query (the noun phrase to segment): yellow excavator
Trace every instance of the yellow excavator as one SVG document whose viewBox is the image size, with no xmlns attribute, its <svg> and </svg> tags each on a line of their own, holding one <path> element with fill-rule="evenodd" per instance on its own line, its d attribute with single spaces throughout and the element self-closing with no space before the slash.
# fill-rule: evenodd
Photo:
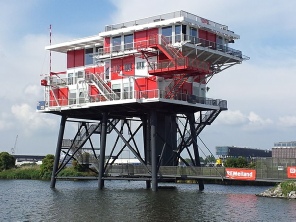
<svg viewBox="0 0 296 222">
<path fill-rule="evenodd" d="M 220 158 L 216 159 L 216 161 L 215 166 L 219 167 L 223 166 L 223 160 Z"/>
</svg>

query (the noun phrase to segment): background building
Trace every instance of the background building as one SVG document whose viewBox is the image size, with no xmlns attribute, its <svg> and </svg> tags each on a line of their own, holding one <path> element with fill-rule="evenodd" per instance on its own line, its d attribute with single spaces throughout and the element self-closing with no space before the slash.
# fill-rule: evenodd
<svg viewBox="0 0 296 222">
<path fill-rule="evenodd" d="M 246 148 L 230 146 L 216 146 L 216 155 L 223 158 L 230 157 L 245 157 L 249 158 L 256 157 L 272 157 L 272 151 L 270 150 L 265 150 L 253 148 Z"/>
<path fill-rule="evenodd" d="M 274 143 L 274 147 L 272 149 L 272 157 L 275 158 L 296 158 L 296 141 L 292 141 L 290 142 L 276 142 Z"/>
</svg>

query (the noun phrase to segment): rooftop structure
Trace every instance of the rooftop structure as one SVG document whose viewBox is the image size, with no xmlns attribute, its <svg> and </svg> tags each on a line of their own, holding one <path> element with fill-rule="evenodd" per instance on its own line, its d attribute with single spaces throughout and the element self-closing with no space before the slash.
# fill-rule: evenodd
<svg viewBox="0 0 296 222">
<path fill-rule="evenodd" d="M 106 26 L 105 31 L 93 36 L 53 45 L 46 46 L 47 50 L 63 53 L 67 58 L 66 70 L 50 71 L 41 82 L 45 89 L 44 99 L 38 103 L 37 112 L 61 115 L 61 124 L 57 147 L 55 165 L 51 186 L 54 187 L 57 175 L 67 163 L 68 156 L 60 166 L 58 160 L 61 151 L 75 160 L 84 153 L 91 151 L 99 164 L 99 187 L 103 188 L 108 166 L 115 162 L 107 156 L 118 158 L 126 147 L 147 169 L 147 188 L 152 180 L 152 189 L 156 191 L 158 178 L 160 177 L 159 166 L 177 166 L 180 160 L 187 164 L 181 153 L 188 152 L 196 167 L 200 165 L 198 149 L 196 139 L 206 125 L 210 125 L 223 110 L 227 110 L 227 100 L 207 97 L 208 83 L 214 75 L 247 59 L 240 51 L 229 47 L 240 37 L 225 26 L 183 11 L 170 13 L 118 24 Z M 73 139 L 63 139 L 65 124 L 70 121 L 78 123 L 78 130 Z M 99 135 L 100 144 L 99 148 L 94 148 L 91 141 L 91 136 Z M 118 134 L 112 145 L 106 146 L 107 136 L 113 133 Z M 92 149 L 83 149 L 86 143 L 90 144 Z M 200 189 L 203 189 L 203 182 L 199 181 Z M 119 140 L 124 144 L 119 147 Z M 105 147 L 113 147 L 110 151 Z M 139 126 L 134 131 L 133 126 Z M 139 131 L 142 135 L 136 135 Z M 141 141 L 135 140 L 141 137 Z M 128 134 L 124 135 L 125 130 Z"/>
</svg>

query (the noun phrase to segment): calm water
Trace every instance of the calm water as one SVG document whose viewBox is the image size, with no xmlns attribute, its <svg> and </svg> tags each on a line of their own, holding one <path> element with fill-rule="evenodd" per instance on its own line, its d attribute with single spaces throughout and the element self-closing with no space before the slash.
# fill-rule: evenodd
<svg viewBox="0 0 296 222">
<path fill-rule="evenodd" d="M 211 185 L 205 184 L 205 192 L 197 192 L 198 186 L 193 184 L 174 184 L 177 189 L 167 190 L 161 190 L 157 193 L 145 189 L 145 182 L 111 181 L 105 181 L 105 189 L 101 191 L 97 189 L 97 181 L 84 181 L 80 182 L 66 181 L 57 181 L 56 189 L 49 189 L 50 182 L 45 181 L 17 180 L 0 180 L 0 221 L 120 221 L 202 221 L 296 221 L 296 201 L 290 200 L 257 197 L 253 194 L 261 192 L 270 187 L 227 186 L 219 185 Z"/>
</svg>

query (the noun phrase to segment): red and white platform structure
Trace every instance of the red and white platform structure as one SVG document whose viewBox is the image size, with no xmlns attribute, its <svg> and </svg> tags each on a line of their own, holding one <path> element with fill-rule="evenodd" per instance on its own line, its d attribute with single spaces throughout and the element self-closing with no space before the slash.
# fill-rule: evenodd
<svg viewBox="0 0 296 222">
<path fill-rule="evenodd" d="M 111 178 L 109 173 L 115 160 L 126 148 L 138 159 L 146 170 L 145 177 L 138 178 L 146 181 L 146 185 L 149 189 L 152 181 L 152 190 L 157 191 L 158 181 L 163 179 L 159 170 L 161 166 L 177 166 L 180 160 L 189 165 L 182 156 L 186 152 L 195 166 L 200 166 L 198 146 L 196 141 L 197 137 L 206 125 L 210 125 L 222 110 L 227 110 L 227 100 L 207 98 L 208 82 L 216 74 L 247 59 L 240 51 L 232 48 L 234 41 L 240 38 L 226 26 L 183 11 L 170 13 L 118 24 L 105 26 L 105 31 L 93 36 L 53 45 L 47 46 L 47 50 L 62 53 L 67 57 L 67 67 L 60 72 L 50 72 L 41 82 L 45 89 L 44 100 L 39 102 L 36 110 L 41 113 L 50 113 L 62 116 L 56 151 L 51 187 L 54 187 L 59 173 L 72 158 L 82 163 L 81 156 L 87 152 L 98 165 L 98 177 L 100 190 L 104 187 L 104 180 Z M 74 139 L 64 139 L 65 126 L 68 121 L 77 122 L 78 129 Z M 100 147 L 96 150 L 91 143 L 97 137 L 100 142 Z M 199 180 L 199 189 L 203 190 L 203 181 Z M 86 143 L 90 143 L 92 148 L 84 148 Z M 59 165 L 62 152 L 65 157 Z M 128 135 L 123 135 L 124 128 Z M 122 144 L 120 148 L 118 140 Z"/>
</svg>

